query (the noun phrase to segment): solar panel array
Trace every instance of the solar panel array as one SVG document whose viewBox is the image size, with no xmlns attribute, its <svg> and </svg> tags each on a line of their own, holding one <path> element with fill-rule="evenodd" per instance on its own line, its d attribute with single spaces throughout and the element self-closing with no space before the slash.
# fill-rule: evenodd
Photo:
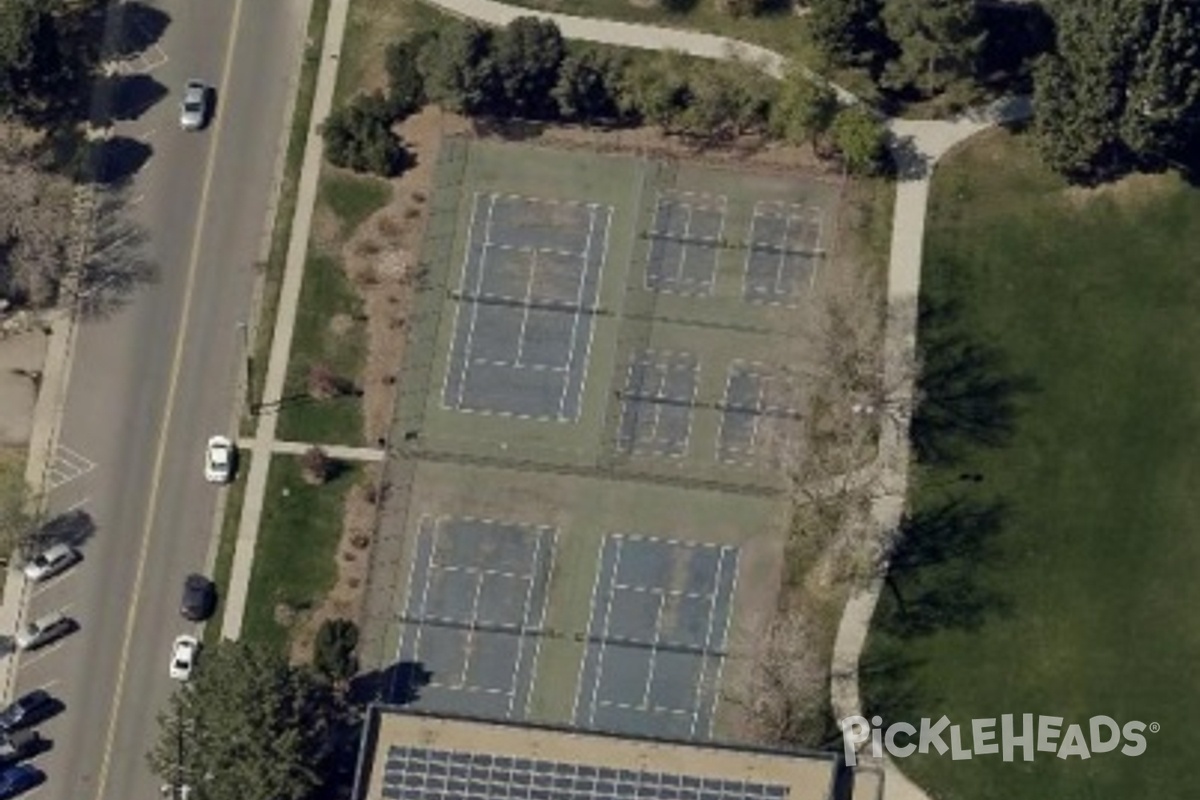
<svg viewBox="0 0 1200 800">
<path fill-rule="evenodd" d="M 392 746 L 388 751 L 385 768 L 383 796 L 389 800 L 786 800 L 789 794 L 787 786 L 715 779 L 668 773 L 616 769 L 577 764 L 435 749 Z"/>
</svg>

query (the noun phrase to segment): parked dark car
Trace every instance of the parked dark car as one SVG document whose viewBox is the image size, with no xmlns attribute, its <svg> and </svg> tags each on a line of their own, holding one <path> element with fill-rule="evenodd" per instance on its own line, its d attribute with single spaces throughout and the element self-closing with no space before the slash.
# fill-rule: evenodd
<svg viewBox="0 0 1200 800">
<path fill-rule="evenodd" d="M 202 575 L 194 574 L 189 574 L 185 580 L 181 608 L 181 614 L 185 619 L 198 622 L 206 619 L 214 612 L 216 601 L 216 595 L 214 583 Z"/>
<path fill-rule="evenodd" d="M 41 771 L 29 764 L 22 764 L 6 769 L 0 773 L 0 800 L 7 800 L 41 783 L 45 777 Z"/>
<path fill-rule="evenodd" d="M 35 754 L 38 750 L 41 743 L 40 736 L 37 731 L 26 729 L 0 734 L 0 763 L 9 763 L 21 760 Z"/>
<path fill-rule="evenodd" d="M 54 702 L 52 697 L 44 690 L 39 689 L 30 692 L 16 700 L 0 713 L 0 731 L 9 732 L 32 725 L 43 717 L 50 709 Z"/>
</svg>

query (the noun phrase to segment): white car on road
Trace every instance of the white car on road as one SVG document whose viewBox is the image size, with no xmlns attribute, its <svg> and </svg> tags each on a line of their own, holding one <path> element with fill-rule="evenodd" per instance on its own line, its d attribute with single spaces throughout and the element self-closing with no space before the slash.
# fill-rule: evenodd
<svg viewBox="0 0 1200 800">
<path fill-rule="evenodd" d="M 53 545 L 32 558 L 23 566 L 23 571 L 27 579 L 34 582 L 45 580 L 56 575 L 74 564 L 79 559 L 79 553 L 69 545 L 61 543 Z"/>
<path fill-rule="evenodd" d="M 199 643 L 195 637 L 188 635 L 180 635 L 174 640 L 169 672 L 171 679 L 185 681 L 189 679 L 195 664 Z"/>
<path fill-rule="evenodd" d="M 206 448 L 204 473 L 206 481 L 213 483 L 228 483 L 232 478 L 236 448 L 229 438 L 220 435 L 209 438 Z"/>
<path fill-rule="evenodd" d="M 185 130 L 199 130 L 207 124 L 209 112 L 209 87 L 203 82 L 196 79 L 191 79 L 186 82 L 180 108 L 180 127 Z"/>
</svg>

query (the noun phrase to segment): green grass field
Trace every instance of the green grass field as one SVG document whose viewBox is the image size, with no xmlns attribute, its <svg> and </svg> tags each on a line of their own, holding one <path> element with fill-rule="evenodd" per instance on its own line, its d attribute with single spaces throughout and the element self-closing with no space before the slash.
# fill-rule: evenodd
<svg viewBox="0 0 1200 800">
<path fill-rule="evenodd" d="M 1139 758 L 1108 753 L 1064 761 L 1042 752 L 1031 765 L 988 756 L 955 762 L 947 756 L 906 758 L 901 766 L 935 797 L 947 800 L 1076 800 L 1194 796 L 1190 760 L 1200 702 L 1190 674 L 1200 658 L 1200 630 L 1193 610 L 1200 605 L 1199 461 L 1195 444 L 1200 431 L 1200 192 L 1171 176 L 1135 179 L 1098 191 L 1069 190 L 1038 165 L 1028 140 L 997 132 L 982 138 L 948 159 L 934 180 L 923 280 L 924 305 L 958 304 L 948 324 L 955 332 L 995 350 L 989 371 L 1024 386 L 1013 395 L 1014 429 L 997 448 L 965 445 L 961 461 L 918 473 L 911 501 L 918 511 L 937 507 L 956 494 L 976 508 L 996 507 L 999 525 L 976 525 L 976 543 L 898 578 L 907 614 L 886 591 L 864 666 L 868 700 L 891 721 L 946 716 L 962 724 L 1007 713 L 1055 715 L 1085 726 L 1093 714 L 1162 725 Z M 941 612 L 935 632 L 903 638 L 891 634 L 926 611 Z"/>
<path fill-rule="evenodd" d="M 302 480 L 297 457 L 277 456 L 272 461 L 267 481 L 264 506 L 247 599 L 243 629 L 243 638 L 283 649 L 287 646 L 289 630 L 277 621 L 275 614 L 278 605 L 285 604 L 298 612 L 316 607 L 337 579 L 337 546 L 342 530 L 342 513 L 345 494 L 358 478 L 359 471 L 351 465 L 329 483 L 322 486 L 310 486 Z"/>
</svg>

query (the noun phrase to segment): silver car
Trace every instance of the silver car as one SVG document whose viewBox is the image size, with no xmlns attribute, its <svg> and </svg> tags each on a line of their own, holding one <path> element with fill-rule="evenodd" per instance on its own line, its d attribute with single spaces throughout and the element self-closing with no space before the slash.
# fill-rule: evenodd
<svg viewBox="0 0 1200 800">
<path fill-rule="evenodd" d="M 17 648 L 22 651 L 33 650 L 49 643 L 70 632 L 73 626 L 72 621 L 60 612 L 52 612 L 30 623 L 18 631 L 15 638 Z"/>
<path fill-rule="evenodd" d="M 209 89 L 205 83 L 196 79 L 191 79 L 186 82 L 180 112 L 180 127 L 185 130 L 199 130 L 206 124 L 209 112 Z"/>
<path fill-rule="evenodd" d="M 61 543 L 52 546 L 35 556 L 24 565 L 23 570 L 27 579 L 35 582 L 45 580 L 56 575 L 74 564 L 79 558 L 78 551 L 66 544 Z"/>
</svg>

